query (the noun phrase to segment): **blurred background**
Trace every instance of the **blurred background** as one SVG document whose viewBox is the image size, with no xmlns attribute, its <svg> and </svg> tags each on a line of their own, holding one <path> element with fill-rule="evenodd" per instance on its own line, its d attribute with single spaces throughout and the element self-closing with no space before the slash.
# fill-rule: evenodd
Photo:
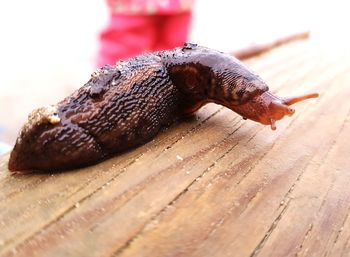
<svg viewBox="0 0 350 257">
<path fill-rule="evenodd" d="M 18 1 L 1 1 L 0 6 L 0 29 L 1 33 L 0 48 L 0 66 L 1 70 L 0 81 L 0 148 L 3 153 L 7 145 L 13 145 L 20 128 L 25 121 L 29 112 L 34 109 L 43 105 L 54 104 L 84 84 L 89 78 L 91 73 L 96 67 L 96 60 L 99 50 L 99 35 L 108 22 L 110 15 L 106 2 L 101 0 L 77 0 L 71 1 L 67 0 L 55 1 L 33 0 L 34 1 L 16 0 Z M 229 52 L 246 47 L 252 44 L 267 42 L 285 35 L 300 31 L 311 30 L 311 39 L 317 44 L 323 44 L 335 51 L 340 45 L 347 48 L 349 41 L 349 9 L 346 1 L 312 1 L 291 0 L 285 1 L 269 0 L 263 1 L 259 0 L 233 1 L 218 0 L 214 1 L 204 0 L 195 0 L 192 9 L 193 13 L 187 41 Z"/>
</svg>

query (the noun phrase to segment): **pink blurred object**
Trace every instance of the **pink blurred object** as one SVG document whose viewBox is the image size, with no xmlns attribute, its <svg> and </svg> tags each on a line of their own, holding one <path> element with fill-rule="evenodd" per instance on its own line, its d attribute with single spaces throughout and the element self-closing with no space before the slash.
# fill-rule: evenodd
<svg viewBox="0 0 350 257">
<path fill-rule="evenodd" d="M 112 13 L 130 14 L 134 15 L 137 14 L 145 14 L 149 15 L 158 14 L 171 14 L 183 12 L 192 10 L 193 5 L 195 0 L 106 0 L 109 8 Z"/>
<path fill-rule="evenodd" d="M 106 0 L 111 12 L 107 27 L 100 33 L 100 48 L 97 59 L 97 66 L 100 67 L 106 64 L 112 64 L 121 59 L 126 59 L 140 54 L 145 52 L 169 49 L 179 46 L 186 42 L 189 30 L 192 13 L 191 9 L 193 0 L 184 0 L 180 1 L 172 0 L 155 1 L 147 0 L 143 1 L 137 0 Z"/>
</svg>

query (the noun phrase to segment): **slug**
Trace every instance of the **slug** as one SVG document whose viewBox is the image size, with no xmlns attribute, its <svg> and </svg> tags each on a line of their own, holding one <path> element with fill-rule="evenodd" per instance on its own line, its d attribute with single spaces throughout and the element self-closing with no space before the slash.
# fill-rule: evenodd
<svg viewBox="0 0 350 257">
<path fill-rule="evenodd" d="M 290 105 L 300 101 L 318 96 L 318 94 L 309 94 L 297 97 L 283 98 L 273 95 L 264 81 L 231 55 L 194 44 L 186 43 L 183 47 L 141 55 L 124 61 L 119 61 L 115 66 L 107 65 L 95 71 L 88 82 L 74 93 L 55 105 L 34 110 L 21 130 L 10 156 L 8 167 L 10 171 L 29 172 L 37 171 L 50 172 L 77 168 L 94 164 L 115 154 L 141 145 L 155 137 L 157 133 L 185 116 L 191 115 L 204 105 L 213 102 L 228 107 L 245 118 L 276 128 L 275 122 L 287 115 L 291 116 L 294 112 Z"/>
</svg>

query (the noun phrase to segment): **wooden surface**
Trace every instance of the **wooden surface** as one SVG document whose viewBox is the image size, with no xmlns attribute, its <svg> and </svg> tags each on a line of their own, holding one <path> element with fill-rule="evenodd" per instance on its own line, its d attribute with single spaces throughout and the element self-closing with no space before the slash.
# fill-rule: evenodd
<svg viewBox="0 0 350 257">
<path fill-rule="evenodd" d="M 297 104 L 295 116 L 277 123 L 277 131 L 250 121 L 246 121 L 228 109 L 215 105 L 209 105 L 200 110 L 195 118 L 172 127 L 148 144 L 89 168 L 59 174 L 39 175 L 11 175 L 6 168 L 8 156 L 4 156 L 0 162 L 0 256 L 212 256 L 260 256 L 350 256 L 350 125 L 349 121 L 350 103 L 350 58 L 340 49 L 330 51 L 311 42 L 298 42 L 275 50 L 258 58 L 250 60 L 246 63 L 267 81 L 272 89 L 282 95 L 293 95 L 317 90 L 322 95 L 319 99 Z"/>
</svg>

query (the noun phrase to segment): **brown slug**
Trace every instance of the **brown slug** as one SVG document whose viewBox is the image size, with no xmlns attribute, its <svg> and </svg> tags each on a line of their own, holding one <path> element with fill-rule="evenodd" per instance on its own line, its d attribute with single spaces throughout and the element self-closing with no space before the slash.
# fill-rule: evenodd
<svg viewBox="0 0 350 257">
<path fill-rule="evenodd" d="M 117 153 L 142 144 L 152 139 L 160 130 L 169 126 L 182 117 L 193 113 L 207 103 L 212 102 L 226 106 L 244 117 L 275 128 L 275 122 L 287 115 L 291 115 L 295 112 L 289 105 L 319 95 L 313 94 L 290 98 L 281 98 L 270 93 L 265 82 L 231 55 L 193 44 L 188 43 L 181 47 L 171 50 L 145 54 L 118 63 L 114 66 L 107 65 L 93 73 L 90 79 L 85 85 L 56 105 L 40 108 L 32 112 L 22 129 L 11 153 L 8 166 L 9 170 L 22 172 L 35 171 L 54 171 L 77 168 L 96 163 Z"/>
</svg>

